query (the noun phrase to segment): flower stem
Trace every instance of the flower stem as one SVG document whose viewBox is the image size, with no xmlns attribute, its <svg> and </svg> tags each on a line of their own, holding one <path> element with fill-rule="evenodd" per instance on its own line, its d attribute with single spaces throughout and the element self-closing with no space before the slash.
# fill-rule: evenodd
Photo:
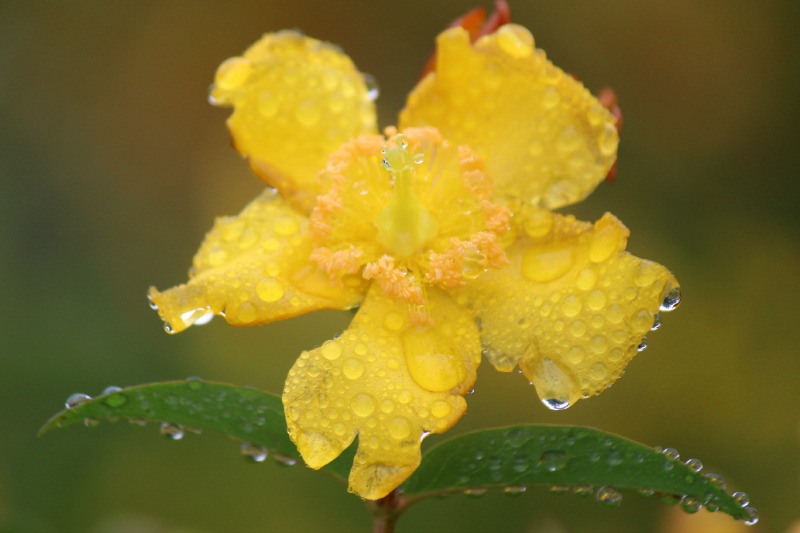
<svg viewBox="0 0 800 533">
<path fill-rule="evenodd" d="M 408 501 L 396 491 L 392 491 L 385 497 L 375 501 L 370 501 L 366 502 L 368 507 L 374 518 L 373 525 L 373 533 L 393 533 L 396 521 L 409 505 Z"/>
</svg>

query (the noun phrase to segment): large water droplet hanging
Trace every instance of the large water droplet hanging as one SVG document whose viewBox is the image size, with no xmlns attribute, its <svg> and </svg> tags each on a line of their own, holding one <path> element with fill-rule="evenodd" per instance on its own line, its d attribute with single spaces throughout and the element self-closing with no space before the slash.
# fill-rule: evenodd
<svg viewBox="0 0 800 533">
<path fill-rule="evenodd" d="M 696 472 L 698 472 L 702 470 L 703 466 L 702 462 L 698 459 L 694 458 L 689 458 L 691 459 L 686 460 L 685 465 Z"/>
<path fill-rule="evenodd" d="M 745 509 L 748 515 L 748 519 L 744 523 L 749 526 L 754 525 L 759 521 L 759 514 L 756 508 L 750 506 L 746 506 Z"/>
<path fill-rule="evenodd" d="M 742 507 L 745 507 L 749 505 L 749 497 L 746 493 L 742 492 L 733 492 L 732 497 L 736 502 L 736 503 Z"/>
<path fill-rule="evenodd" d="M 681 291 L 679 287 L 674 287 L 676 288 L 671 289 L 664 298 L 660 307 L 660 311 L 664 312 L 668 312 L 672 311 L 678 307 L 681 301 Z"/>
<path fill-rule="evenodd" d="M 67 398 L 65 402 L 65 406 L 68 410 L 76 407 L 93 399 L 92 397 L 86 394 L 80 393 L 74 393 Z"/>
<path fill-rule="evenodd" d="M 702 506 L 700 501 L 694 496 L 686 495 L 681 500 L 680 504 L 683 511 L 688 513 L 693 514 L 699 511 Z"/>
</svg>

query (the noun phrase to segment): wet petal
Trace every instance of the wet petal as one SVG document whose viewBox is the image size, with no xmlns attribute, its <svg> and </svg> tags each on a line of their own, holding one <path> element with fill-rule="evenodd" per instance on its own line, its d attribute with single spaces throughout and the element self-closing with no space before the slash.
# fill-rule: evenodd
<svg viewBox="0 0 800 533">
<path fill-rule="evenodd" d="M 517 242 L 506 250 L 511 264 L 501 271 L 490 271 L 466 287 L 482 323 L 482 338 L 488 358 L 499 371 L 510 371 L 518 365 L 529 380 L 533 382 L 541 399 L 551 408 L 564 408 L 578 400 L 598 393 L 612 384 L 622 373 L 656 320 L 655 316 L 668 294 L 677 295 L 677 281 L 665 267 L 624 252 L 629 231 L 614 215 L 606 214 L 594 225 L 538 209 L 532 209 L 519 215 L 524 221 Z"/>
<path fill-rule="evenodd" d="M 149 296 L 169 332 L 178 332 L 213 314 L 224 315 L 228 322 L 235 325 L 252 325 L 284 319 L 318 309 L 347 309 L 359 303 L 365 290 L 364 280 L 356 276 L 333 285 L 328 277 L 308 260 L 313 246 L 307 230 L 307 218 L 273 191 L 268 190 L 253 201 L 238 216 L 218 218 L 195 256 L 189 282 L 162 292 L 151 287 Z"/>
<path fill-rule="evenodd" d="M 303 353 L 290 371 L 283 396 L 290 435 L 309 466 L 318 469 L 334 459 L 359 435 L 358 449 L 350 476 L 350 490 L 367 499 L 380 499 L 405 480 L 420 463 L 420 440 L 428 433 L 441 433 L 451 427 L 466 411 L 464 395 L 474 383 L 480 356 L 478 333 L 471 314 L 436 288 L 427 292 L 427 316 L 424 320 L 413 308 L 389 298 L 374 284 L 348 330 L 339 337 L 314 350 Z"/>
<path fill-rule="evenodd" d="M 437 71 L 423 79 L 411 94 L 400 118 L 400 127 L 427 125 L 437 127 L 445 138 L 459 144 L 467 144 L 485 159 L 489 173 L 495 180 L 496 194 L 513 207 L 526 204 L 554 208 L 577 202 L 586 196 L 604 179 L 616 158 L 618 138 L 614 117 L 577 81 L 550 63 L 543 52 L 533 48 L 533 39 L 526 29 L 509 23 L 471 45 L 467 31 L 461 28 L 448 29 L 437 38 Z"/>
<path fill-rule="evenodd" d="M 305 212 L 310 211 L 319 192 L 315 174 L 324 167 L 327 156 L 348 139 L 376 131 L 376 116 L 372 95 L 363 78 L 350 59 L 334 46 L 290 31 L 266 35 L 247 50 L 243 56 L 228 59 L 218 68 L 211 96 L 214 103 L 235 108 L 227 122 L 237 150 L 248 158 L 254 171 Z"/>
</svg>

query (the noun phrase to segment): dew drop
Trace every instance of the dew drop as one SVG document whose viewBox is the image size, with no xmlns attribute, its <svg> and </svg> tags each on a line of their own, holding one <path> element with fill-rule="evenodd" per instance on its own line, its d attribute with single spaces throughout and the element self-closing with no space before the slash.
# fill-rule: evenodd
<svg viewBox="0 0 800 533">
<path fill-rule="evenodd" d="M 647 337 L 643 337 L 637 347 L 637 352 L 641 353 L 642 352 L 646 350 L 648 346 L 648 341 Z"/>
<path fill-rule="evenodd" d="M 680 502 L 681 507 L 686 513 L 693 514 L 697 512 L 701 509 L 702 505 L 700 501 L 696 497 L 689 495 L 685 495 L 687 496 L 683 496 Z"/>
<path fill-rule="evenodd" d="M 540 463 L 544 469 L 550 472 L 555 472 L 564 468 L 569 463 L 569 457 L 566 451 L 560 450 L 549 450 L 542 453 L 539 460 Z"/>
<path fill-rule="evenodd" d="M 652 497 L 655 492 L 653 488 L 645 487 L 646 488 L 642 488 L 638 489 L 638 493 L 643 496 L 646 497 Z"/>
<path fill-rule="evenodd" d="M 110 407 L 115 408 L 120 407 L 125 404 L 128 400 L 127 396 L 117 393 L 112 392 L 103 402 Z M 105 390 L 103 394 L 107 394 Z M 121 389 L 116 388 L 120 391 Z"/>
<path fill-rule="evenodd" d="M 379 97 L 380 89 L 376 79 L 372 75 L 368 74 L 362 74 L 362 77 L 367 89 L 367 99 L 371 101 L 375 101 Z"/>
<path fill-rule="evenodd" d="M 411 425 L 407 419 L 402 417 L 395 418 L 389 423 L 388 428 L 389 433 L 395 440 L 401 440 L 407 438 L 411 433 Z"/>
<path fill-rule="evenodd" d="M 698 472 L 702 470 L 703 466 L 702 462 L 698 459 L 694 458 L 689 458 L 691 459 L 686 460 L 685 465 L 695 472 Z"/>
<path fill-rule="evenodd" d="M 264 461 L 268 455 L 267 449 L 261 446 L 247 442 L 241 444 L 241 453 L 247 461 L 259 463 Z"/>
<path fill-rule="evenodd" d="M 321 347 L 320 351 L 323 357 L 328 360 L 332 361 L 337 359 L 341 356 L 342 348 L 339 342 L 335 340 L 326 341 Z"/>
<path fill-rule="evenodd" d="M 594 492 L 594 487 L 591 485 L 577 485 L 572 488 L 573 494 L 580 497 L 586 497 L 592 495 Z"/>
<path fill-rule="evenodd" d="M 289 456 L 283 454 L 277 453 L 272 453 L 271 457 L 275 463 L 281 466 L 289 467 L 290 466 L 294 466 L 297 462 L 297 460 Z"/>
<path fill-rule="evenodd" d="M 510 56 L 516 58 L 524 58 L 529 56 L 533 53 L 534 41 L 533 37 L 527 29 L 521 26 L 514 24 L 506 24 L 498 29 L 496 33 L 497 43 L 501 50 Z"/>
<path fill-rule="evenodd" d="M 177 441 L 182 439 L 184 435 L 184 430 L 181 425 L 169 422 L 164 422 L 160 427 L 160 434 L 168 439 Z"/>
<path fill-rule="evenodd" d="M 362 361 L 354 358 L 350 358 L 343 364 L 342 369 L 342 373 L 349 379 L 353 380 L 357 379 L 363 375 L 365 370 L 365 366 Z"/>
<path fill-rule="evenodd" d="M 570 491 L 570 487 L 567 485 L 558 484 L 556 485 L 551 485 L 547 487 L 548 491 L 556 495 L 562 495 L 566 494 Z"/>
<path fill-rule="evenodd" d="M 751 506 L 746 506 L 744 509 L 748 515 L 748 519 L 744 521 L 745 525 L 751 526 L 756 524 L 759 520 L 759 514 L 756 508 Z"/>
<path fill-rule="evenodd" d="M 573 262 L 572 250 L 566 248 L 560 249 L 551 249 L 542 251 L 535 249 L 528 250 L 523 256 L 521 266 L 523 275 L 532 281 L 541 283 L 553 281 L 560 278 L 568 272 L 572 266 Z"/>
<path fill-rule="evenodd" d="M 465 495 L 472 498 L 477 498 L 482 496 L 488 492 L 488 489 L 484 488 L 470 488 L 464 490 L 463 493 Z"/>
<path fill-rule="evenodd" d="M 285 288 L 282 282 L 275 278 L 263 278 L 256 286 L 256 291 L 259 298 L 264 301 L 270 303 L 280 300 L 285 294 Z"/>
<path fill-rule="evenodd" d="M 147 297 L 148 303 L 151 309 L 156 310 L 158 310 L 158 306 L 152 298 L 148 293 Z"/>
<path fill-rule="evenodd" d="M 65 402 L 65 407 L 68 409 L 72 409 L 93 399 L 92 397 L 86 394 L 80 393 L 74 393 L 67 398 Z"/>
<path fill-rule="evenodd" d="M 543 209 L 538 209 L 527 214 L 524 224 L 524 229 L 527 235 L 533 238 L 539 238 L 545 236 L 550 232 L 553 225 L 553 215 L 549 210 Z"/>
<path fill-rule="evenodd" d="M 733 492 L 732 497 L 736 502 L 736 503 L 742 507 L 745 507 L 749 505 L 749 497 L 746 493 L 742 492 Z"/>
<path fill-rule="evenodd" d="M 726 484 L 723 477 L 721 475 L 714 473 L 707 473 L 703 475 L 707 479 L 713 484 L 723 490 L 726 490 Z"/>
<path fill-rule="evenodd" d="M 175 334 L 174 329 L 171 325 L 170 323 L 165 321 L 164 324 L 163 328 L 166 333 L 171 334 Z"/>
<path fill-rule="evenodd" d="M 118 392 L 122 390 L 122 388 L 117 386 L 108 386 L 102 391 L 101 395 L 109 395 Z"/>
<path fill-rule="evenodd" d="M 252 63 L 248 59 L 241 57 L 233 57 L 223 62 L 218 69 L 215 78 L 215 86 L 224 91 L 229 91 L 234 90 L 242 86 L 249 78 L 253 69 Z"/>
<path fill-rule="evenodd" d="M 622 495 L 616 488 L 609 486 L 602 486 L 595 492 L 595 498 L 601 505 L 609 507 L 616 507 L 620 505 L 622 501 Z"/>
<path fill-rule="evenodd" d="M 508 486 L 503 489 L 503 492 L 505 495 L 514 497 L 519 496 L 526 492 L 528 486 L 522 485 L 516 486 Z"/>
<path fill-rule="evenodd" d="M 675 287 L 670 290 L 664 298 L 661 304 L 659 309 L 663 312 L 669 312 L 675 310 L 679 305 L 681 301 L 681 291 L 679 287 Z"/>
<path fill-rule="evenodd" d="M 512 465 L 512 470 L 518 473 L 523 473 L 529 470 L 530 466 L 529 460 L 527 456 L 521 455 L 514 458 Z"/>
<path fill-rule="evenodd" d="M 623 454 L 619 450 L 611 449 L 605 461 L 611 466 L 617 466 L 623 463 L 624 459 Z"/>
<path fill-rule="evenodd" d="M 375 400 L 371 395 L 364 393 L 359 393 L 352 399 L 350 407 L 354 414 L 360 417 L 366 417 L 372 414 L 375 409 Z"/>
<path fill-rule="evenodd" d="M 384 318 L 384 325 L 388 330 L 393 331 L 399 331 L 405 324 L 405 320 L 403 316 L 398 313 L 394 312 L 388 312 Z"/>
<path fill-rule="evenodd" d="M 662 325 L 662 321 L 661 317 L 659 313 L 654 314 L 654 319 L 653 324 L 650 329 L 651 331 L 655 331 L 659 329 Z"/>
</svg>

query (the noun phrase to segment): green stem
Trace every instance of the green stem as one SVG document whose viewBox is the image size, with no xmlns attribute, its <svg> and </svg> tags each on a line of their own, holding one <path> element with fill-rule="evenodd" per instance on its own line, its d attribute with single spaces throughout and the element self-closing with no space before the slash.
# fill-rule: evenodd
<svg viewBox="0 0 800 533">
<path fill-rule="evenodd" d="M 375 501 L 370 501 L 366 502 L 374 518 L 373 527 L 373 533 L 393 533 L 397 519 L 403 513 L 410 503 L 407 499 L 395 491 L 392 491 L 385 497 Z"/>
</svg>

